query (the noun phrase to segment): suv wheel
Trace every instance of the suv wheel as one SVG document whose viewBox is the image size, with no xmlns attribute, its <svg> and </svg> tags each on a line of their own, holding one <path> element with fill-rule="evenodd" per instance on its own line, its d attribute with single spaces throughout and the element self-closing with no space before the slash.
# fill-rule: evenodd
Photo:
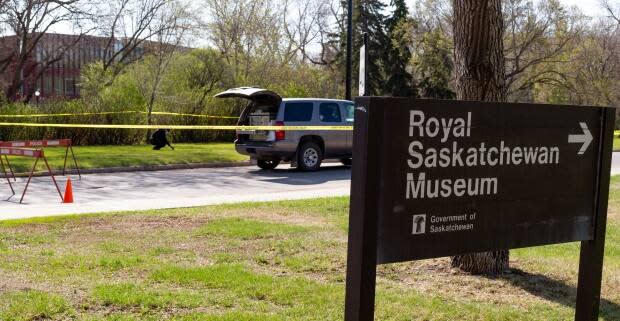
<svg viewBox="0 0 620 321">
<path fill-rule="evenodd" d="M 320 166 L 323 159 L 322 149 L 314 142 L 305 142 L 300 148 L 298 154 L 298 166 L 300 170 L 307 171 L 313 171 L 318 170 Z"/>
<path fill-rule="evenodd" d="M 280 161 L 278 160 L 257 160 L 257 166 L 262 169 L 265 170 L 272 170 L 276 168 L 279 165 Z"/>
</svg>

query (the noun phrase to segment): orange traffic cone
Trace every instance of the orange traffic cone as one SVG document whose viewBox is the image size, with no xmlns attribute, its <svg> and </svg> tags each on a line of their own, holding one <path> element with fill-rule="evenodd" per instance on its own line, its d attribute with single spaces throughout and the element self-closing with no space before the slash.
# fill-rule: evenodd
<svg viewBox="0 0 620 321">
<path fill-rule="evenodd" d="M 73 198 L 72 185 L 70 177 L 69 177 L 67 181 L 63 203 L 72 203 L 74 202 Z"/>
</svg>

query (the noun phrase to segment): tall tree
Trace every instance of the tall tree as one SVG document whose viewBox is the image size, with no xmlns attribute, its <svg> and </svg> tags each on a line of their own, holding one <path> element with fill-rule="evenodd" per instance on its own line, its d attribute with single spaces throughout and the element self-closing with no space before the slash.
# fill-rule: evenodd
<svg viewBox="0 0 620 321">
<path fill-rule="evenodd" d="M 345 97 L 345 92 L 344 88 L 346 80 L 346 57 L 347 35 L 347 0 L 338 0 L 338 4 L 330 7 L 331 14 L 335 22 L 335 28 L 328 28 L 324 29 L 325 37 L 326 40 L 322 46 L 321 58 L 320 62 L 327 66 L 331 72 L 335 75 L 339 85 L 344 90 L 341 90 L 341 97 Z"/>
<path fill-rule="evenodd" d="M 389 40 L 384 29 L 386 18 L 384 14 L 385 10 L 385 4 L 380 0 L 356 0 L 356 12 L 354 12 L 354 29 L 355 35 L 353 60 L 355 66 L 359 66 L 359 50 L 363 43 L 363 34 L 368 34 L 369 41 L 366 50 L 368 58 L 365 66 L 367 75 L 365 88 L 367 95 L 379 95 L 383 94 L 383 85 L 385 81 L 384 64 L 386 54 L 386 50 L 389 46 Z"/>
<path fill-rule="evenodd" d="M 453 0 L 454 16 L 453 28 L 455 52 L 456 91 L 458 99 L 463 100 L 495 101 L 500 102 L 506 101 L 507 91 L 505 84 L 505 66 L 503 40 L 504 25 L 501 0 Z M 476 274 L 484 273 L 495 274 L 507 269 L 509 265 L 509 251 L 495 251 L 497 252 L 478 253 L 453 257 L 452 265 L 468 272 Z"/>
<path fill-rule="evenodd" d="M 454 71 L 452 33 L 452 0 L 420 0 L 416 4 L 413 16 L 413 61 L 414 74 L 420 95 L 425 98 L 444 99 L 454 99 L 456 95 L 453 88 L 454 84 L 453 70 Z"/>
<path fill-rule="evenodd" d="M 386 80 L 385 84 L 385 93 L 395 96 L 415 97 L 418 96 L 417 89 L 412 75 L 408 68 L 412 56 L 410 48 L 412 38 L 409 32 L 411 29 L 411 22 L 406 4 L 404 0 L 392 0 L 391 4 L 395 9 L 391 17 L 387 19 L 387 30 L 389 41 L 388 46 L 386 50 L 385 67 Z"/>
<path fill-rule="evenodd" d="M 285 35 L 283 20 L 284 12 L 280 1 L 256 0 L 204 0 L 205 8 L 210 19 L 205 23 L 209 38 L 215 46 L 219 49 L 227 63 L 233 67 L 235 76 L 240 83 L 252 82 L 261 80 L 273 74 L 273 69 L 290 63 L 293 57 L 290 53 L 293 45 Z M 256 79 L 255 75 L 260 75 L 260 79 Z"/>
<path fill-rule="evenodd" d="M 302 62 L 309 62 L 320 65 L 325 65 L 327 51 L 325 46 L 332 21 L 332 0 L 284 0 L 284 8 L 287 12 L 283 17 L 283 28 L 287 39 L 289 43 L 289 54 L 298 56 Z M 312 48 L 316 45 L 322 46 L 318 54 L 314 54 Z"/>
</svg>

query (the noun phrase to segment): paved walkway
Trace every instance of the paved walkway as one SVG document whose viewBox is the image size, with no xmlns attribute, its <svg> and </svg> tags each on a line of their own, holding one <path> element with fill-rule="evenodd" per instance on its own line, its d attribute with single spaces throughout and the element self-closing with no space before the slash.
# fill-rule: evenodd
<svg viewBox="0 0 620 321">
<path fill-rule="evenodd" d="M 20 177 L 15 185 L 18 195 L 9 198 L 10 190 L 5 180 L 0 183 L 0 220 L 5 219 L 71 214 L 172 208 L 252 201 L 265 201 L 349 195 L 350 189 L 350 169 L 343 166 L 327 166 L 316 173 L 307 173 L 290 170 L 284 165 L 273 171 L 261 171 L 256 167 L 219 168 L 146 172 L 83 175 L 82 181 L 72 176 L 75 204 L 61 204 L 60 199 L 49 177 L 34 178 L 24 200 L 24 204 L 18 203 L 26 179 Z M 61 176 L 57 178 L 63 192 L 67 178 Z"/>
</svg>

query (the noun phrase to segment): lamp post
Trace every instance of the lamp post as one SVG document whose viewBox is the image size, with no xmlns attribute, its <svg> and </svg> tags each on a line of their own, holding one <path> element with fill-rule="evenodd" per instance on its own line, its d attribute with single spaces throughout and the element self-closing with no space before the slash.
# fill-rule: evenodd
<svg viewBox="0 0 620 321">
<path fill-rule="evenodd" d="M 351 100 L 352 74 L 352 53 L 353 31 L 353 21 L 352 23 L 353 15 L 353 0 L 348 0 L 347 13 L 347 33 L 346 56 L 346 64 L 345 95 L 345 99 Z"/>
<path fill-rule="evenodd" d="M 34 94 L 35 95 L 35 99 L 38 106 L 40 100 L 40 96 L 41 94 L 39 90 L 37 89 Z"/>
</svg>

